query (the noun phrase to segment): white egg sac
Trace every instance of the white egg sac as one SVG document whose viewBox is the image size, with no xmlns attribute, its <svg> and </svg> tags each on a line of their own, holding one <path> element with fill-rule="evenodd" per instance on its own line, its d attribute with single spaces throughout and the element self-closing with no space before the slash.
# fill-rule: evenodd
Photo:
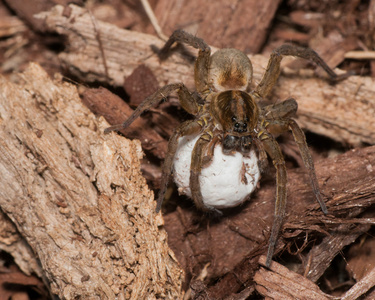
<svg viewBox="0 0 375 300">
<path fill-rule="evenodd" d="M 200 178 L 200 186 L 204 204 L 218 209 L 236 206 L 247 200 L 249 196 L 255 189 L 260 178 L 260 172 L 258 166 L 258 157 L 253 149 L 245 156 L 238 152 L 228 155 L 223 154 L 221 142 L 215 146 L 213 161 L 207 166 L 202 168 Z M 191 192 L 189 184 L 190 178 L 190 167 L 193 148 L 199 136 L 186 136 L 179 139 L 174 161 L 174 179 L 178 187 L 179 193 L 191 197 Z"/>
</svg>

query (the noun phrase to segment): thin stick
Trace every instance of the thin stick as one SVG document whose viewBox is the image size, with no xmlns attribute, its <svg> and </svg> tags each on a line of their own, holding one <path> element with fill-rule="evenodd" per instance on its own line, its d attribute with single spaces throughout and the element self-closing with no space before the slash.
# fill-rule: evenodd
<svg viewBox="0 0 375 300">
<path fill-rule="evenodd" d="M 103 63 L 104 67 L 105 75 L 108 80 L 110 79 L 109 75 L 108 68 L 106 61 L 103 44 L 101 39 L 99 27 L 97 23 L 95 18 L 92 13 L 91 10 L 88 9 L 89 14 L 92 22 L 93 24 L 94 29 L 97 34 L 97 38 L 99 46 L 99 49 L 103 59 Z"/>
<path fill-rule="evenodd" d="M 344 56 L 346 59 L 350 59 L 367 60 L 374 60 L 375 58 L 375 51 L 350 51 L 344 54 L 346 55 Z"/>
<path fill-rule="evenodd" d="M 141 0 L 141 2 L 146 13 L 153 27 L 160 39 L 161 39 L 167 42 L 168 38 L 163 32 L 151 7 L 148 1 L 149 0 Z"/>
</svg>

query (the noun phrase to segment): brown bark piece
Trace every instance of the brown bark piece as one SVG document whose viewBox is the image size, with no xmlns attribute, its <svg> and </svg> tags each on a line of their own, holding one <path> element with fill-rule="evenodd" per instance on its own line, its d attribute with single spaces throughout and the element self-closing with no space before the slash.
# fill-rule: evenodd
<svg viewBox="0 0 375 300">
<path fill-rule="evenodd" d="M 98 115 L 104 116 L 111 125 L 123 123 L 132 113 L 134 110 L 129 105 L 116 95 L 104 88 L 100 88 L 98 89 L 86 89 L 82 96 L 82 100 L 85 105 L 90 108 L 90 110 Z M 142 148 L 149 151 L 158 158 L 163 159 L 167 151 L 167 141 L 160 136 L 150 125 L 147 121 L 141 117 L 134 121 L 134 122 L 129 128 L 121 130 L 122 133 L 129 138 L 141 140 Z"/>
<path fill-rule="evenodd" d="M 2 266 L 0 272 L 0 300 L 6 300 L 10 299 L 14 300 L 23 299 L 30 299 L 27 293 L 27 288 L 33 289 L 38 291 L 44 294 L 42 298 L 47 298 L 47 295 L 44 286 L 43 282 L 35 276 L 27 276 L 18 269 L 15 265 L 12 265 L 8 268 Z M 24 292 L 16 291 L 15 286 L 23 287 Z"/>
<path fill-rule="evenodd" d="M 27 275 L 35 274 L 42 278 L 43 272 L 36 257 L 28 243 L 26 242 L 25 238 L 20 235 L 15 226 L 9 218 L 2 212 L 0 212 L 0 249 L 7 252 L 13 257 L 14 261 L 23 273 Z"/>
<path fill-rule="evenodd" d="M 125 79 L 124 86 L 125 89 L 130 98 L 130 105 L 138 106 L 144 99 L 152 94 L 157 91 L 159 87 L 157 79 L 152 72 L 148 67 L 144 65 L 140 65 L 140 66 L 136 68 L 130 76 Z"/>
<path fill-rule="evenodd" d="M 289 218 L 284 226 L 287 228 L 298 228 L 308 230 L 313 230 L 313 224 L 325 223 L 320 229 L 330 232 L 328 236 L 324 237 L 321 243 L 313 247 L 307 255 L 304 261 L 304 270 L 300 270 L 306 277 L 313 281 L 317 281 L 343 247 L 355 241 L 356 238 L 368 230 L 373 221 L 365 216 L 361 219 L 353 218 L 365 210 L 364 207 L 369 207 L 374 198 L 372 193 L 375 183 L 374 168 L 374 147 L 370 147 L 362 150 L 354 150 L 330 159 L 327 159 L 317 163 L 317 175 L 320 181 L 325 183 L 321 187 L 324 195 L 330 199 L 327 204 L 329 212 L 337 217 L 335 218 L 326 215 L 324 218 L 318 218 L 313 214 L 306 214 L 304 219 L 297 215 Z M 293 190 L 288 197 L 301 196 L 303 199 L 309 195 L 300 194 L 301 189 L 305 189 L 301 185 L 296 183 L 294 174 L 289 174 L 289 183 L 293 183 Z M 294 206 L 297 210 L 303 208 L 298 208 L 299 202 L 295 202 Z M 339 216 L 345 216 L 346 220 Z M 370 216 L 372 212 L 367 212 Z"/>
<path fill-rule="evenodd" d="M 275 262 L 271 264 L 270 270 L 261 267 L 259 271 L 255 274 L 254 279 L 257 291 L 265 297 L 272 299 L 288 299 L 292 300 L 297 299 L 325 300 L 334 298 L 322 292 L 317 285 L 304 277 L 296 273 L 289 270 L 285 267 Z M 259 261 L 261 265 L 265 265 L 266 256 L 262 256 Z"/>
<path fill-rule="evenodd" d="M 311 281 L 316 282 L 323 274 L 330 265 L 332 261 L 342 250 L 346 246 L 352 243 L 361 235 L 369 230 L 371 226 L 370 224 L 362 224 L 355 226 L 352 224 L 345 224 L 336 229 L 334 234 L 324 237 L 322 241 L 319 245 L 314 246 L 309 252 L 306 257 L 304 261 L 305 269 L 302 271 L 306 278 L 310 279 Z"/>
<path fill-rule="evenodd" d="M 375 286 L 375 268 L 372 268 L 366 275 L 349 290 L 345 293 L 341 299 L 342 300 L 360 299 L 359 298 L 359 297 L 367 292 L 372 288 Z M 371 292 L 369 296 L 374 296 L 374 292 Z M 372 298 L 366 298 L 369 299 L 374 299 Z"/>
<path fill-rule="evenodd" d="M 27 70 L 19 79 L 20 84 L 14 84 L 0 77 L 0 113 L 2 117 L 0 154 L 1 183 L 0 203 L 1 209 L 12 221 L 35 253 L 50 284 L 52 292 L 63 299 L 75 299 L 79 297 L 87 299 L 177 299 L 180 295 L 180 290 L 183 274 L 166 242 L 166 232 L 161 228 L 163 221 L 160 216 L 155 214 L 155 204 L 152 195 L 139 171 L 139 159 L 143 156 L 139 141 L 132 142 L 116 134 L 103 135 L 103 129 L 109 125 L 102 119 L 98 120 L 80 101 L 75 87 L 69 84 L 51 80 L 37 64 L 31 64 Z"/>
<path fill-rule="evenodd" d="M 358 281 L 362 279 L 369 271 L 375 267 L 375 253 L 371 250 L 375 248 L 375 239 L 369 236 L 363 236 L 360 241 L 356 244 L 351 246 L 348 252 L 347 263 L 346 268 L 353 278 Z"/>
<path fill-rule="evenodd" d="M 375 91 L 375 86 L 372 78 L 353 76 L 335 85 L 329 85 L 327 81 L 311 76 L 281 76 L 277 85 L 274 89 L 273 100 L 277 101 L 292 97 L 296 98 L 299 105 L 298 120 L 302 127 L 319 134 L 324 135 L 344 144 L 357 145 L 364 143 L 374 144 L 375 138 L 375 125 L 373 121 L 375 102 L 373 95 Z M 101 22 L 97 22 L 101 32 L 101 37 L 108 68 L 111 83 L 118 86 L 123 86 L 123 78 L 128 76 L 141 64 L 148 66 L 159 81 L 159 85 L 175 82 L 183 82 L 192 90 L 194 86 L 193 79 L 193 66 L 181 55 L 174 54 L 162 63 L 151 49 L 151 44 L 159 48 L 163 45 L 162 41 L 152 36 L 119 29 L 112 25 Z M 60 54 L 61 61 L 76 75 L 90 81 L 97 80 L 107 81 L 103 64 L 103 57 L 100 52 L 97 33 L 94 29 L 91 18 L 87 11 L 71 4 L 72 11 L 69 17 L 63 16 L 63 7 L 57 6 L 50 12 L 39 14 L 38 18 L 44 19 L 49 29 L 55 31 L 68 37 L 68 50 Z M 255 83 L 259 82 L 269 59 L 261 55 L 256 55 L 251 57 L 254 67 L 254 79 Z"/>
<path fill-rule="evenodd" d="M 155 8 L 155 14 L 165 34 L 168 36 L 176 29 L 183 29 L 195 34 L 204 39 L 207 43 L 219 48 L 234 48 L 251 53 L 257 53 L 263 45 L 267 36 L 268 29 L 281 0 L 274 1 L 270 0 L 262 1 L 251 0 L 237 1 L 229 1 L 223 0 L 217 1 L 203 2 L 198 0 L 192 1 L 173 1 L 163 0 L 158 2 Z"/>
<path fill-rule="evenodd" d="M 43 26 L 43 22 L 34 18 L 34 14 L 50 9 L 57 4 L 65 5 L 69 3 L 74 3 L 79 4 L 80 0 L 73 1 L 69 0 L 32 0 L 28 1 L 16 0 L 9 0 L 5 1 L 16 13 L 17 15 L 32 27 L 37 30 L 41 30 L 45 29 Z"/>
</svg>

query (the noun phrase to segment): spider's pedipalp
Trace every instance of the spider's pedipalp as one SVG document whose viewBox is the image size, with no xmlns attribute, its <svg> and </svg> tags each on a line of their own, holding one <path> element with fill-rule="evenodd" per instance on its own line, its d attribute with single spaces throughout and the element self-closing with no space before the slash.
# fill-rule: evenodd
<svg viewBox="0 0 375 300">
<path fill-rule="evenodd" d="M 220 214 L 221 214 L 215 207 L 211 206 L 205 204 L 203 199 L 199 177 L 200 177 L 204 154 L 207 146 L 211 140 L 210 135 L 206 134 L 202 134 L 198 139 L 195 144 L 191 155 L 190 176 L 190 183 L 189 183 L 191 191 L 191 195 L 194 200 L 196 205 L 200 210 L 208 212 L 215 211 Z"/>
</svg>

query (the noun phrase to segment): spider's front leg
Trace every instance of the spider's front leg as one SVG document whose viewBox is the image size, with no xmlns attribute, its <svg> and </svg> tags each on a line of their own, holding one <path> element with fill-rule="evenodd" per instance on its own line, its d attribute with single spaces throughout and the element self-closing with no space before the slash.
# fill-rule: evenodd
<svg viewBox="0 0 375 300">
<path fill-rule="evenodd" d="M 170 138 L 168 145 L 168 150 L 164 162 L 162 170 L 162 175 L 160 188 L 158 196 L 157 203 L 156 212 L 160 211 L 167 187 L 172 171 L 175 154 L 178 146 L 178 138 L 188 135 L 196 134 L 200 132 L 202 128 L 200 124 L 194 120 L 190 120 L 185 122 L 175 129 L 173 134 Z"/>
<path fill-rule="evenodd" d="M 268 64 L 268 65 L 262 79 L 256 88 L 255 93 L 262 98 L 264 98 L 268 95 L 275 84 L 279 76 L 280 72 L 280 67 L 281 61 L 284 56 L 293 56 L 301 58 L 312 61 L 324 69 L 324 70 L 330 77 L 333 82 L 336 82 L 346 78 L 351 75 L 348 73 L 341 75 L 337 75 L 324 61 L 315 51 L 309 48 L 305 48 L 289 44 L 284 44 L 272 51 Z"/>
<path fill-rule="evenodd" d="M 272 226 L 268 249 L 266 262 L 266 266 L 269 267 L 271 263 L 275 247 L 277 240 L 282 224 L 285 213 L 287 194 L 286 186 L 287 182 L 287 175 L 285 163 L 281 150 L 277 142 L 272 135 L 265 131 L 264 131 L 260 137 L 263 144 L 265 150 L 271 158 L 274 166 L 275 166 L 277 174 L 276 177 L 276 199 L 273 224 Z"/>
<path fill-rule="evenodd" d="M 218 140 L 212 138 L 212 134 L 209 132 L 205 132 L 207 133 L 202 134 L 194 146 L 191 157 L 190 176 L 190 186 L 191 194 L 192 198 L 198 209 L 207 212 L 214 213 L 217 215 L 222 215 L 221 211 L 213 207 L 209 206 L 204 203 L 202 193 L 201 194 L 200 176 L 202 168 L 206 165 L 212 160 L 213 156 L 213 150 Z"/>
</svg>

